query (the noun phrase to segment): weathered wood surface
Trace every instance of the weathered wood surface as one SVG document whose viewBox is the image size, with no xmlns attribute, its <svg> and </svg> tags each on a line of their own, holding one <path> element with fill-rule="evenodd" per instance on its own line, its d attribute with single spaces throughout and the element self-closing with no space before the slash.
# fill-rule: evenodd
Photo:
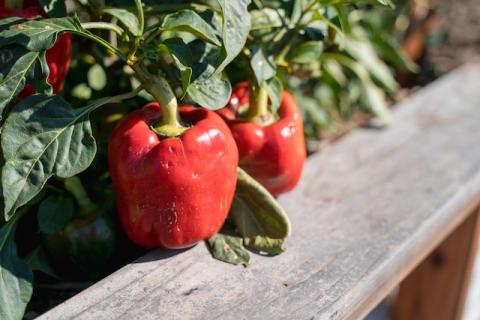
<svg viewBox="0 0 480 320">
<path fill-rule="evenodd" d="M 401 282 L 399 294 L 393 308 L 392 320 L 461 320 L 468 291 L 470 284 L 473 265 L 477 252 L 478 238 L 480 230 L 480 210 L 477 209 L 455 230 L 411 273 Z"/>
<path fill-rule="evenodd" d="M 212 259 L 203 243 L 182 252 L 156 250 L 120 270 L 44 315 L 41 319 L 322 319 L 358 319 L 367 313 L 409 272 L 473 211 L 480 201 L 480 65 L 468 65 L 444 77 L 400 104 L 395 112 L 395 126 L 388 130 L 362 129 L 356 130 L 322 152 L 308 159 L 301 182 L 296 190 L 279 199 L 290 215 L 294 233 L 287 244 L 287 253 L 274 257 L 253 256 L 250 266 L 246 268 L 225 264 Z"/>
</svg>

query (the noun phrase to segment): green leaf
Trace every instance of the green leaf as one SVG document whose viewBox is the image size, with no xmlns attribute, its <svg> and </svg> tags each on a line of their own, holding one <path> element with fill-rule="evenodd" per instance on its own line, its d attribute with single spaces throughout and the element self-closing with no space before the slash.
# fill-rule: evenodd
<svg viewBox="0 0 480 320">
<path fill-rule="evenodd" d="M 43 9 L 47 14 L 48 16 L 53 17 L 65 17 L 67 13 L 66 10 L 65 0 L 39 0 L 40 3 Z"/>
<path fill-rule="evenodd" d="M 5 162 L 2 172 L 2 181 L 6 221 L 10 218 L 18 207 L 26 203 L 36 195 L 51 176 L 66 178 L 79 173 L 86 169 L 92 161 L 96 152 L 96 147 L 88 117 L 89 113 L 104 104 L 113 101 L 118 98 L 112 97 L 101 99 L 85 107 L 73 109 L 62 99 L 57 96 L 33 95 L 24 100 L 14 108 L 6 120 L 2 132 L 1 141 Z"/>
<path fill-rule="evenodd" d="M 10 320 L 22 319 L 26 306 L 29 301 L 32 294 L 32 290 L 33 274 L 30 268 L 18 257 L 16 245 L 14 239 L 16 229 L 19 219 L 27 210 L 23 210 L 14 218 L 0 228 L 0 315 L 0 319 L 12 319 Z"/>
<path fill-rule="evenodd" d="M 231 95 L 232 90 L 230 82 L 222 79 L 221 75 L 214 75 L 210 76 L 211 68 L 209 67 L 204 73 L 191 83 L 187 91 L 190 98 L 195 102 L 201 106 L 211 110 L 217 110 L 224 107 L 227 103 Z"/>
<path fill-rule="evenodd" d="M 372 75 L 374 79 L 381 83 L 390 93 L 394 92 L 398 89 L 398 85 L 388 67 L 378 56 L 368 39 L 358 39 L 351 37 L 344 38 L 345 51 L 349 53 L 352 57 L 365 67 Z"/>
<path fill-rule="evenodd" d="M 241 264 L 246 266 L 249 263 L 250 257 L 249 253 L 245 249 L 242 244 L 242 238 L 218 233 L 210 238 L 207 242 L 210 248 L 213 257 L 221 261 L 236 265 Z"/>
<path fill-rule="evenodd" d="M 128 10 L 120 8 L 106 8 L 101 10 L 103 11 L 101 12 L 111 15 L 116 18 L 126 27 L 125 29 L 132 33 L 135 36 L 140 36 L 140 27 L 139 22 L 136 16 Z"/>
<path fill-rule="evenodd" d="M 57 195 L 59 196 L 50 196 L 44 200 L 40 205 L 38 210 L 37 219 L 40 231 L 46 233 L 53 233 L 61 231 L 73 217 L 75 213 L 73 200 L 68 196 Z"/>
<path fill-rule="evenodd" d="M 195 12 L 191 10 L 183 10 L 167 15 L 164 19 L 162 26 L 165 30 L 175 31 L 179 31 L 188 32 L 202 39 L 212 43 L 218 46 L 222 45 L 221 44 L 217 37 L 215 30 L 200 16 Z"/>
<path fill-rule="evenodd" d="M 258 85 L 260 85 L 264 82 L 274 77 L 276 72 L 276 66 L 273 59 L 273 56 L 267 53 L 260 45 L 257 44 L 252 47 L 252 56 L 250 62 L 251 67 L 253 71 Z"/>
<path fill-rule="evenodd" d="M 250 0 L 238 0 L 234 1 L 228 0 L 217 0 L 221 7 L 223 16 L 222 37 L 223 42 L 222 55 L 222 61 L 215 72 L 217 75 L 240 53 L 244 46 L 251 27 L 251 22 L 250 15 L 247 8 L 250 3 Z"/>
<path fill-rule="evenodd" d="M 44 250 L 42 246 L 38 246 L 38 247 L 31 251 L 25 258 L 25 262 L 31 269 L 36 271 L 40 271 L 56 279 L 60 279 L 60 277 L 53 269 L 49 263 L 46 255 Z"/>
<path fill-rule="evenodd" d="M 240 168 L 238 168 L 238 173 L 237 188 L 230 212 L 231 217 L 235 225 L 237 230 L 242 236 L 247 247 L 270 254 L 278 254 L 284 251 L 282 247 L 285 240 L 290 234 L 290 223 L 287 215 L 271 194 L 261 185 Z"/>
<path fill-rule="evenodd" d="M 56 18 L 36 20 L 19 20 L 24 22 L 12 25 L 7 29 L 0 32 L 0 47 L 11 44 L 19 44 L 31 51 L 43 51 L 53 46 L 56 41 L 58 34 L 65 32 L 70 32 L 82 34 L 86 34 L 89 33 L 82 28 L 77 17 L 68 17 L 64 18 Z"/>
<path fill-rule="evenodd" d="M 318 62 L 323 51 L 323 41 L 307 41 L 302 43 L 291 51 L 288 58 L 291 62 L 302 64 L 308 64 Z"/>
<path fill-rule="evenodd" d="M 39 52 L 29 52 L 20 47 L 14 47 L 12 48 L 3 48 L 0 51 L 0 119 L 1 121 L 3 112 L 7 104 L 18 94 L 19 94 L 24 87 L 26 80 L 27 73 L 32 69 L 40 55 Z"/>
<path fill-rule="evenodd" d="M 281 102 L 281 98 L 282 84 L 280 80 L 276 77 L 275 77 L 268 81 L 267 82 L 267 87 L 268 95 L 270 99 L 270 107 L 273 112 L 277 111 L 279 107 Z"/>
<path fill-rule="evenodd" d="M 95 64 L 88 70 L 87 75 L 87 77 L 89 86 L 95 90 L 99 91 L 103 89 L 106 86 L 107 82 L 107 77 L 105 71 L 101 65 L 99 64 Z"/>
<path fill-rule="evenodd" d="M 191 65 L 193 64 L 192 59 L 192 54 L 189 46 L 183 42 L 183 40 L 179 38 L 171 38 L 166 40 L 157 47 L 160 52 L 166 52 L 171 56 L 180 72 L 181 76 L 182 90 L 186 93 L 190 84 L 192 75 L 192 70 Z"/>
</svg>

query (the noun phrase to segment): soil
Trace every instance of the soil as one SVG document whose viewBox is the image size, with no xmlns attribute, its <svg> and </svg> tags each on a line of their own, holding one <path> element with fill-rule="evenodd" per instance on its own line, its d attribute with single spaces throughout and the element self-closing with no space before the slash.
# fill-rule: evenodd
<svg viewBox="0 0 480 320">
<path fill-rule="evenodd" d="M 445 32 L 446 38 L 444 42 L 439 44 L 432 44 L 427 51 L 432 64 L 436 66 L 440 71 L 445 72 L 457 67 L 462 64 L 475 61 L 480 62 L 480 2 L 477 0 L 458 0 L 454 1 L 448 0 L 437 0 L 433 3 L 433 7 L 437 21 L 437 32 Z"/>
</svg>

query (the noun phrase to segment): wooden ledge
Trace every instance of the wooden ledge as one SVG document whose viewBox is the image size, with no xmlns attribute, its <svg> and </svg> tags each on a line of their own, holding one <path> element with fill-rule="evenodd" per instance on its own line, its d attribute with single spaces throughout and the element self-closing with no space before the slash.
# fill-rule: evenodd
<svg viewBox="0 0 480 320">
<path fill-rule="evenodd" d="M 357 319 L 365 315 L 459 224 L 473 211 L 480 201 L 480 65 L 467 65 L 444 77 L 401 103 L 394 112 L 395 124 L 390 130 L 358 129 L 324 151 L 308 158 L 300 186 L 279 200 L 291 217 L 294 233 L 287 244 L 287 252 L 273 258 L 252 255 L 251 265 L 246 268 L 226 264 L 212 259 L 204 243 L 181 252 L 156 250 L 123 268 L 40 317 L 44 319 L 315 319 Z"/>
</svg>

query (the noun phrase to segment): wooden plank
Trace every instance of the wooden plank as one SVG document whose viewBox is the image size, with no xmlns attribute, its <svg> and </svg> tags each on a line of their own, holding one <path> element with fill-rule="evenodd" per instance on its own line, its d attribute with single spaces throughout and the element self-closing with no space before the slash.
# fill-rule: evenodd
<svg viewBox="0 0 480 320">
<path fill-rule="evenodd" d="M 392 320 L 458 320 L 462 319 L 467 293 L 469 289 L 473 266 L 477 252 L 478 239 L 480 230 L 480 211 L 476 210 L 450 235 L 401 283 L 398 297 L 393 309 Z"/>
<path fill-rule="evenodd" d="M 290 215 L 294 232 L 287 244 L 287 253 L 274 257 L 252 256 L 251 265 L 246 268 L 225 264 L 211 258 L 205 245 L 200 244 L 190 250 L 176 251 L 156 250 L 130 264 L 42 316 L 40 319 L 262 319 L 358 319 L 370 311 L 389 291 L 474 210 L 480 201 L 480 88 L 480 65 L 468 65 L 444 77 L 399 105 L 395 112 L 395 126 L 389 130 L 359 129 L 307 160 L 301 183 L 294 191 L 280 198 L 281 203 Z"/>
</svg>

